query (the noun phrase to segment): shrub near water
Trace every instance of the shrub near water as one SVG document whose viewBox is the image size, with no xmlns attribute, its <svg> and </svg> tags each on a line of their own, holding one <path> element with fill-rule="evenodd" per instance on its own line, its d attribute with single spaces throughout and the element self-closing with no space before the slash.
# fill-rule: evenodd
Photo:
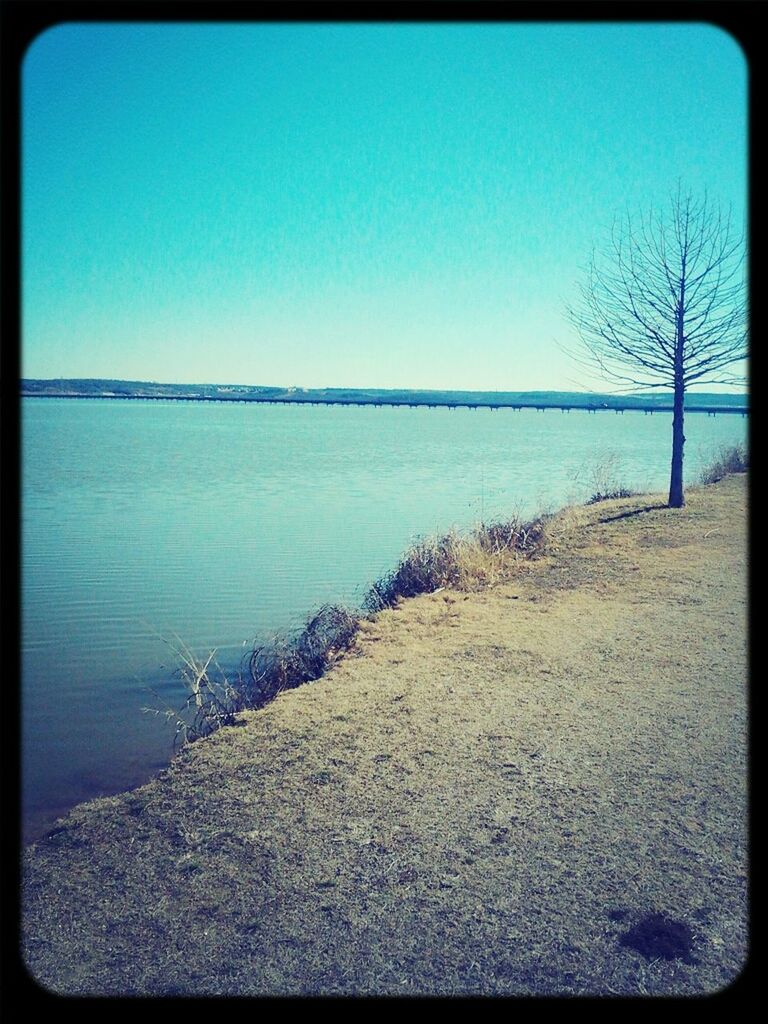
<svg viewBox="0 0 768 1024">
<path fill-rule="evenodd" d="M 620 486 L 618 489 L 607 492 L 598 492 L 594 494 L 587 500 L 585 504 L 589 505 L 615 499 L 631 497 L 635 496 L 637 492 L 628 489 Z"/>
<path fill-rule="evenodd" d="M 439 538 L 431 538 L 417 542 L 403 556 L 395 569 L 375 582 L 364 599 L 364 607 L 372 612 L 394 605 L 399 598 L 411 597 L 434 590 L 443 586 L 456 585 L 460 582 L 462 541 L 456 534 L 449 534 Z"/>
<path fill-rule="evenodd" d="M 267 643 L 256 645 L 248 658 L 246 674 L 240 673 L 237 682 L 230 682 L 214 659 L 216 651 L 212 651 L 206 659 L 199 658 L 177 637 L 171 646 L 181 661 L 179 673 L 188 691 L 181 709 L 170 707 L 155 693 L 155 697 L 162 701 L 163 707 L 143 707 L 143 711 L 164 717 L 176 727 L 174 747 L 182 746 L 209 735 L 222 727 L 235 724 L 241 711 L 261 708 L 281 692 L 318 679 L 352 643 L 357 633 L 360 616 L 340 606 L 326 604 L 313 614 L 297 633 L 278 635 Z M 211 665 L 218 671 L 220 682 L 213 678 Z"/>
<path fill-rule="evenodd" d="M 710 484 L 717 482 L 730 474 L 747 472 L 749 465 L 749 458 L 745 443 L 728 446 L 723 446 L 708 467 L 703 470 L 700 477 L 701 483 Z"/>
<path fill-rule="evenodd" d="M 581 466 L 574 478 L 574 482 L 582 486 L 586 483 L 592 495 L 584 502 L 588 505 L 619 498 L 633 497 L 637 492 L 629 489 L 625 486 L 622 478 L 621 458 L 620 453 L 608 450 L 599 450 L 593 454 L 592 459 Z"/>
<path fill-rule="evenodd" d="M 150 690 L 163 706 L 159 707 L 145 706 L 142 711 L 162 717 L 175 726 L 174 748 L 207 736 L 225 726 L 234 724 L 237 714 L 250 705 L 247 690 L 241 678 L 238 684 L 234 684 L 228 679 L 215 659 L 216 650 L 211 651 L 205 661 L 195 653 L 175 634 L 173 640 L 162 638 L 175 654 L 180 663 L 178 673 L 187 691 L 187 696 L 181 708 L 176 709 L 167 704 L 154 690 Z M 214 678 L 214 669 L 220 678 Z"/>
<path fill-rule="evenodd" d="M 250 682 L 248 701 L 251 707 L 261 706 L 281 692 L 318 679 L 351 644 L 356 636 L 361 616 L 341 606 L 326 604 L 310 617 L 297 634 L 274 638 L 271 642 L 255 646 L 249 660 Z"/>
<path fill-rule="evenodd" d="M 374 583 L 364 599 L 364 607 L 371 612 L 394 606 L 400 598 L 412 597 L 448 586 L 459 587 L 490 581 L 510 554 L 515 558 L 531 557 L 540 551 L 544 544 L 544 525 L 542 519 L 522 524 L 517 520 L 484 524 L 467 536 L 450 533 L 439 538 L 419 541 L 408 550 L 394 570 Z"/>
</svg>

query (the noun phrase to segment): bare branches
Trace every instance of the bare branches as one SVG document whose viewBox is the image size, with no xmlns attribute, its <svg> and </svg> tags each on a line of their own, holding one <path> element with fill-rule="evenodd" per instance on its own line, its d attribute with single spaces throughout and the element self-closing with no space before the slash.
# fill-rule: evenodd
<svg viewBox="0 0 768 1024">
<path fill-rule="evenodd" d="M 724 375 L 723 369 L 747 358 L 748 340 L 744 235 L 734 230 L 731 214 L 714 205 L 706 194 L 698 199 L 678 188 L 665 212 L 655 210 L 636 216 L 628 212 L 614 223 L 608 242 L 592 255 L 579 294 L 579 301 L 567 311 L 583 345 L 579 352 L 570 354 L 617 385 L 639 387 L 685 387 L 694 382 L 735 383 L 744 379 L 736 374 Z"/>
</svg>

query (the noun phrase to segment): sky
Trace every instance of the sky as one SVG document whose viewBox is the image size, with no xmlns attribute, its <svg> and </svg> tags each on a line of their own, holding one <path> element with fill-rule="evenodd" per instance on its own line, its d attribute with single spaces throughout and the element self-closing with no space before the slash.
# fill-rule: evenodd
<svg viewBox="0 0 768 1024">
<path fill-rule="evenodd" d="M 34 378 L 81 377 L 192 383 L 493 390 L 611 390 L 562 351 L 576 340 L 566 315 L 593 245 L 604 239 L 616 214 L 665 204 L 679 184 L 714 198 L 743 221 L 747 202 L 747 63 L 735 39 L 709 24 L 338 23 L 66 24 L 51 27 L 32 43 L 22 66 L 22 376 Z"/>
</svg>

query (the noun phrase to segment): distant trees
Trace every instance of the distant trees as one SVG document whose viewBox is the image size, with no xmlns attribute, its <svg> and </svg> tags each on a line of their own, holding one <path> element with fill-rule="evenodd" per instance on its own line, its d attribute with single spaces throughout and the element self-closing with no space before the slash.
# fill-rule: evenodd
<svg viewBox="0 0 768 1024">
<path fill-rule="evenodd" d="M 733 228 L 730 217 L 704 195 L 698 199 L 678 188 L 665 211 L 650 211 L 635 218 L 629 213 L 615 223 L 606 245 L 592 254 L 585 279 L 580 286 L 580 300 L 568 309 L 568 316 L 577 331 L 583 346 L 574 354 L 608 379 L 626 388 L 663 386 L 673 388 L 674 402 L 669 507 L 683 507 L 684 395 L 691 383 L 744 383 L 744 376 L 729 373 L 727 368 L 746 358 L 748 338 L 744 236 Z"/>
</svg>

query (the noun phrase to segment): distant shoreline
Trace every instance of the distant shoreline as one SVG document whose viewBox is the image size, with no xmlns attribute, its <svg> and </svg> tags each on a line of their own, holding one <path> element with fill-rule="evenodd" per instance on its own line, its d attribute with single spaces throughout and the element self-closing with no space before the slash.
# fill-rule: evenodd
<svg viewBox="0 0 768 1024">
<path fill-rule="evenodd" d="M 598 411 L 672 412 L 671 398 L 666 394 L 616 396 L 588 393 L 551 391 L 531 392 L 493 392 L 366 389 L 307 389 L 258 386 L 218 385 L 185 385 L 105 380 L 21 380 L 21 397 L 120 400 L 182 401 L 230 403 L 325 405 L 390 407 L 465 408 L 560 410 Z M 686 412 L 728 413 L 746 416 L 749 412 L 748 396 L 744 394 L 719 394 L 687 395 Z"/>
</svg>

